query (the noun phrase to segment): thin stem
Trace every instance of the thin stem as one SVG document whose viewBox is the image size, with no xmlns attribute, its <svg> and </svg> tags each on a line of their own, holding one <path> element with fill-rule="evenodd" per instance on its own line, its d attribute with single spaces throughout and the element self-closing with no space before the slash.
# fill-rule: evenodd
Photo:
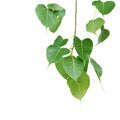
<svg viewBox="0 0 120 120">
<path fill-rule="evenodd" d="M 74 32 L 74 36 L 76 36 L 77 24 L 77 0 L 75 0 L 75 27 Z"/>
<path fill-rule="evenodd" d="M 96 14 L 97 10 L 96 8 L 94 14 L 93 19 L 95 19 Z"/>
<path fill-rule="evenodd" d="M 73 34 L 74 38 L 76 36 L 77 26 L 77 0 L 75 0 L 75 23 L 74 28 L 75 26 L 74 31 L 74 36 Z M 71 51 L 71 56 L 73 54 L 74 44 L 72 44 L 70 49 Z"/>
</svg>

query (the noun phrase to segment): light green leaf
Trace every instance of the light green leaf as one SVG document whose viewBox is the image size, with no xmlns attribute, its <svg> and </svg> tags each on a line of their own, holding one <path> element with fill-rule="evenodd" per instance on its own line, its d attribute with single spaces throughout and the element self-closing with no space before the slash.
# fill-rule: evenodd
<svg viewBox="0 0 120 120">
<path fill-rule="evenodd" d="M 86 26 L 86 30 L 89 32 L 93 33 L 97 33 L 95 32 L 102 27 L 104 25 L 105 21 L 101 18 L 96 18 L 98 19 L 90 20 L 89 22 Z"/>
<path fill-rule="evenodd" d="M 112 11 L 115 6 L 115 3 L 113 1 L 109 1 L 103 2 L 99 0 L 100 1 L 93 1 L 92 5 L 94 5 L 102 15 L 104 15 L 108 14 Z"/>
<path fill-rule="evenodd" d="M 53 45 L 57 46 L 61 46 L 59 47 L 66 45 L 66 44 L 68 41 L 68 39 L 64 39 L 60 36 L 58 36 L 55 40 Z"/>
<path fill-rule="evenodd" d="M 49 27 L 49 30 L 52 32 L 58 31 L 57 30 L 60 25 L 62 21 L 62 17 L 60 16 L 58 16 L 57 20 L 56 18 L 56 23 L 53 25 Z"/>
<path fill-rule="evenodd" d="M 55 3 L 52 3 L 47 5 L 49 9 L 50 9 L 54 11 L 62 11 L 63 9 L 61 6 Z"/>
<path fill-rule="evenodd" d="M 102 69 L 100 65 L 93 59 L 91 57 L 90 61 L 97 75 L 99 79 L 99 81 L 102 75 Z"/>
<path fill-rule="evenodd" d="M 63 67 L 63 58 L 62 58 L 57 62 L 55 64 L 57 70 L 61 75 L 61 76 L 67 80 L 70 79 L 70 78 L 66 72 L 65 71 Z"/>
<path fill-rule="evenodd" d="M 60 58 L 65 55 L 69 53 L 71 51 L 69 49 L 65 48 L 61 48 L 57 46 L 51 45 L 47 48 L 46 54 L 47 58 L 47 59 L 49 63 L 49 64 L 54 63 L 58 61 L 59 61 Z"/>
<path fill-rule="evenodd" d="M 87 91 L 89 87 L 90 83 L 90 79 L 88 75 L 86 74 L 88 73 L 83 72 L 79 78 L 78 77 L 77 81 L 72 80 L 74 79 L 69 79 L 67 82 L 68 85 L 73 96 L 78 99 L 81 100 L 83 98 Z"/>
<path fill-rule="evenodd" d="M 102 29 L 100 34 L 98 38 L 98 44 L 104 41 L 108 38 L 110 34 L 109 30 L 105 29 Z"/>
<path fill-rule="evenodd" d="M 74 37 L 74 45 L 77 52 L 80 58 L 84 61 L 88 60 L 92 51 L 93 47 L 93 43 L 92 40 L 88 39 L 90 38 L 83 39 L 85 40 L 81 40 L 77 37 Z"/>
<path fill-rule="evenodd" d="M 68 56 L 70 57 L 65 57 L 63 60 L 63 68 L 64 68 L 66 73 L 73 79 L 76 80 L 82 73 L 84 68 L 83 61 L 78 58 L 76 58 L 73 56 Z"/>
</svg>

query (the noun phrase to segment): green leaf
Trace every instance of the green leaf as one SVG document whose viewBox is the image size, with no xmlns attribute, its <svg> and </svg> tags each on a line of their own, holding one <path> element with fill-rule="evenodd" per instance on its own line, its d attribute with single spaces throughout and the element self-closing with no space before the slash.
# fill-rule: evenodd
<svg viewBox="0 0 120 120">
<path fill-rule="evenodd" d="M 57 46 L 61 46 L 59 47 L 66 45 L 66 44 L 68 41 L 68 39 L 64 39 L 60 36 L 58 36 L 55 40 L 53 45 Z"/>
<path fill-rule="evenodd" d="M 44 26 L 48 28 L 49 27 L 56 23 L 56 17 L 51 10 L 48 10 L 46 6 L 42 4 L 39 4 L 36 8 L 36 13 L 39 19 Z"/>
<path fill-rule="evenodd" d="M 67 80 L 70 79 L 70 78 L 66 72 L 65 71 L 63 67 L 63 58 L 62 58 L 57 62 L 55 64 L 57 70 L 61 75 L 61 76 Z"/>
<path fill-rule="evenodd" d="M 102 69 L 100 65 L 93 59 L 91 57 L 90 61 L 97 75 L 99 79 L 99 81 L 102 75 Z"/>
<path fill-rule="evenodd" d="M 63 68 L 64 68 L 66 73 L 73 79 L 76 80 L 82 73 L 84 68 L 83 61 L 79 60 L 81 59 L 76 58 L 73 56 L 68 56 L 70 57 L 65 57 L 63 60 Z"/>
<path fill-rule="evenodd" d="M 100 1 L 93 1 L 92 5 L 94 5 L 102 15 L 104 15 L 108 14 L 112 11 L 115 6 L 115 3 L 113 1 L 109 1 L 103 2 L 99 0 Z"/>
<path fill-rule="evenodd" d="M 98 44 L 104 41 L 108 38 L 110 34 L 109 30 L 105 29 L 101 30 L 101 32 L 98 38 Z"/>
<path fill-rule="evenodd" d="M 63 9 L 61 6 L 55 3 L 52 3 L 47 5 L 49 9 L 50 9 L 54 11 L 62 11 Z"/>
<path fill-rule="evenodd" d="M 58 31 L 57 30 L 60 25 L 62 21 L 62 17 L 61 16 L 56 19 L 56 23 L 52 26 L 50 26 L 49 30 L 52 32 Z"/>
<path fill-rule="evenodd" d="M 92 51 L 93 47 L 93 43 L 92 40 L 88 39 L 90 38 L 83 39 L 85 40 L 81 40 L 77 37 L 74 37 L 74 45 L 77 52 L 80 58 L 84 61 L 88 60 Z"/>
<path fill-rule="evenodd" d="M 104 25 L 105 21 L 101 18 L 96 18 L 98 19 L 90 20 L 89 22 L 86 26 L 86 30 L 89 32 L 93 33 L 97 33 L 95 32 L 102 27 Z"/>
<path fill-rule="evenodd" d="M 78 99 L 81 100 L 86 93 L 89 87 L 90 83 L 90 79 L 88 75 L 86 74 L 88 73 L 83 72 L 79 78 L 78 77 L 77 81 L 72 80 L 74 79 L 69 79 L 67 82 L 68 85 L 73 96 Z"/>
<path fill-rule="evenodd" d="M 62 17 L 63 18 L 65 14 L 65 10 L 61 7 L 59 6 L 57 10 L 56 6 L 57 8 L 57 4 L 53 5 L 55 4 L 50 5 L 52 4 L 49 5 L 48 3 L 48 7 L 50 8 L 47 8 L 44 4 L 41 4 L 37 5 L 37 6 L 35 10 L 38 17 L 42 24 L 47 28 L 50 28 L 48 29 L 52 32 L 56 32 L 62 21 Z"/>
<path fill-rule="evenodd" d="M 71 51 L 69 49 L 65 48 L 61 48 L 57 46 L 51 45 L 47 48 L 46 54 L 47 58 L 47 59 L 49 63 L 49 64 L 54 63 L 58 61 L 59 61 L 60 58 L 65 55 L 69 53 Z"/>
</svg>

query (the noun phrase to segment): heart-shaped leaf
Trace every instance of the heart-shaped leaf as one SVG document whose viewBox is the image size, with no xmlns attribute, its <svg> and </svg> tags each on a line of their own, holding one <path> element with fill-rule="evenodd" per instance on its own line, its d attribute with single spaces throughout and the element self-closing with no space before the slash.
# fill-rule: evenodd
<svg viewBox="0 0 120 120">
<path fill-rule="evenodd" d="M 62 58 L 60 59 L 59 60 L 59 61 L 55 63 L 55 65 L 57 70 L 61 75 L 61 76 L 67 80 L 70 79 L 70 78 L 66 72 L 65 71 L 63 67 L 63 58 Z"/>
<path fill-rule="evenodd" d="M 115 6 L 115 3 L 113 1 L 109 1 L 103 2 L 99 0 L 100 1 L 93 1 L 92 5 L 94 5 L 102 15 L 104 15 L 108 14 L 112 11 Z"/>
<path fill-rule="evenodd" d="M 67 82 L 68 85 L 73 96 L 78 99 L 81 100 L 86 93 L 89 87 L 90 83 L 90 79 L 88 75 L 86 74 L 88 73 L 83 72 L 79 78 L 78 77 L 77 81 L 72 80 L 74 79 L 69 79 Z"/>
<path fill-rule="evenodd" d="M 46 53 L 48 62 L 50 63 L 48 64 L 54 63 L 58 61 L 59 61 L 60 58 L 65 55 L 69 53 L 71 51 L 69 49 L 65 48 L 61 48 L 57 46 L 51 45 L 47 48 L 47 49 Z"/>
<path fill-rule="evenodd" d="M 102 69 L 100 65 L 93 59 L 91 57 L 90 61 L 97 75 L 99 79 L 99 81 L 102 75 Z"/>
<path fill-rule="evenodd" d="M 53 45 L 61 47 L 62 46 L 66 45 L 66 44 L 68 41 L 68 39 L 64 39 L 60 36 L 58 36 L 55 40 Z"/>
<path fill-rule="evenodd" d="M 62 11 L 63 9 L 61 6 L 55 3 L 52 3 L 47 5 L 49 9 L 50 9 L 54 11 Z"/>
<path fill-rule="evenodd" d="M 68 56 L 70 57 L 65 57 L 63 60 L 63 67 L 65 70 L 65 71 L 72 79 L 77 80 L 77 79 L 82 73 L 84 68 L 83 61 L 78 58 L 76 58 L 73 56 Z"/>
<path fill-rule="evenodd" d="M 91 39 L 87 38 L 83 40 L 81 40 L 77 37 L 74 37 L 74 45 L 77 52 L 80 58 L 84 61 L 87 61 L 85 60 L 89 59 L 91 53 L 93 48 L 93 43 Z"/>
<path fill-rule="evenodd" d="M 98 44 L 104 41 L 108 38 L 110 34 L 109 30 L 105 29 L 102 29 L 100 34 L 98 38 Z"/>
<path fill-rule="evenodd" d="M 48 27 L 51 32 L 55 32 L 57 30 L 61 23 L 62 19 L 63 18 L 65 14 L 65 10 L 60 6 L 56 4 L 50 4 L 46 5 L 48 6 L 47 8 L 44 4 L 41 4 L 37 5 L 37 6 L 35 10 L 38 17 L 42 24 L 43 24 L 47 29 Z"/>
<path fill-rule="evenodd" d="M 86 25 L 86 29 L 87 31 L 92 33 L 96 33 L 96 31 L 102 27 L 104 25 L 105 21 L 101 18 L 97 18 L 93 20 L 90 20 L 88 24 Z"/>
</svg>

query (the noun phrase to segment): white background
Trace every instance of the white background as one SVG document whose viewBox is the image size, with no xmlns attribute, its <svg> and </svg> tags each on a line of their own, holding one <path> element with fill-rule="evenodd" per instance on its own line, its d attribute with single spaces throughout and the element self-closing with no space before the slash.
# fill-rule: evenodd
<svg viewBox="0 0 120 120">
<path fill-rule="evenodd" d="M 102 81 L 105 91 L 103 91 L 95 74 L 93 69 L 90 65 L 88 73 L 91 77 L 91 85 L 87 93 L 81 102 L 73 97 L 70 92 L 65 80 L 61 77 L 55 69 L 54 65 L 51 65 L 48 69 L 47 67 L 48 63 L 46 59 L 46 47 L 51 44 L 58 34 L 62 35 L 65 38 L 69 38 L 71 43 L 74 30 L 74 0 L 48 0 L 51 2 L 56 2 L 62 6 L 66 9 L 66 15 L 63 20 L 63 22 L 56 34 L 51 33 L 44 28 L 36 16 L 35 11 L 36 4 L 43 3 L 47 4 L 49 2 L 47 0 L 0 0 L 0 120 L 89 120 L 120 120 L 120 57 L 120 29 L 120 0 L 114 0 L 116 3 L 116 8 L 112 12 L 112 13 L 104 17 L 106 21 L 106 28 L 110 29 L 111 33 L 110 37 L 105 42 L 94 48 L 92 56 L 103 68 L 104 74 L 103 72 Z M 88 21 L 93 18 L 94 13 L 95 9 L 91 4 L 91 0 L 78 0 L 78 25 L 77 34 L 82 40 L 86 37 L 91 37 L 96 44 L 97 38 L 94 34 L 86 33 L 85 26 Z M 96 17 L 100 15 L 97 11 Z"/>
</svg>

